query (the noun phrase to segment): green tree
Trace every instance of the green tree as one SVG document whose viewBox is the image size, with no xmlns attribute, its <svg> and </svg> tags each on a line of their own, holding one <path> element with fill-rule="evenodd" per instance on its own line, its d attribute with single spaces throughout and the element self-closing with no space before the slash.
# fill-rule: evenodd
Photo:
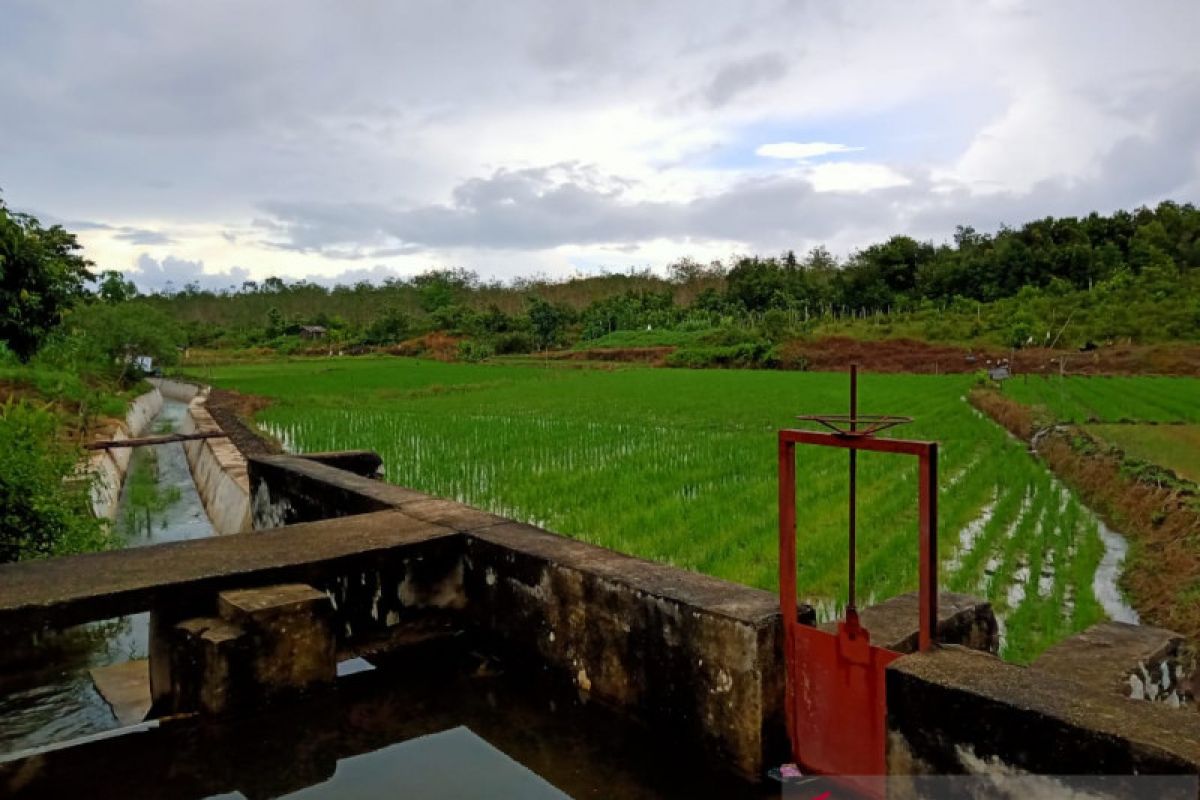
<svg viewBox="0 0 1200 800">
<path fill-rule="evenodd" d="M 567 316 L 561 307 L 554 305 L 539 297 L 534 296 L 529 298 L 528 314 L 533 332 L 539 349 L 545 350 L 557 342 L 568 320 Z"/>
<path fill-rule="evenodd" d="M 53 329 L 58 326 L 71 307 L 84 297 L 86 283 L 95 279 L 89 268 L 92 264 L 77 253 L 81 248 L 74 235 L 57 225 L 44 229 L 33 216 L 11 212 L 0 200 L 0 336 L 22 361 L 29 359 Z"/>
<path fill-rule="evenodd" d="M 137 357 L 148 356 L 158 364 L 169 365 L 178 362 L 178 349 L 185 340 L 185 333 L 171 317 L 154 307 L 139 302 L 116 305 L 98 304 L 79 309 L 70 319 L 71 332 L 85 343 L 91 359 L 100 364 L 122 384 L 137 376 L 134 362 Z"/>
<path fill-rule="evenodd" d="M 123 273 L 115 270 L 108 270 L 100 273 L 97 294 L 104 301 L 110 303 L 122 303 L 134 298 L 138 295 L 137 287 L 133 282 L 126 279 Z"/>
</svg>

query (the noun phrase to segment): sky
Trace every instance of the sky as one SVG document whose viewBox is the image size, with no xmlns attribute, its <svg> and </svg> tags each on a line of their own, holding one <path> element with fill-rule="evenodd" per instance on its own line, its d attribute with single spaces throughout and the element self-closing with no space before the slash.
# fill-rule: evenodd
<svg viewBox="0 0 1200 800">
<path fill-rule="evenodd" d="M 470 269 L 486 279 L 566 276 L 649 267 L 660 271 L 681 256 L 706 261 L 825 245 L 838 256 L 899 233 L 941 243 L 962 223 L 985 231 L 1046 216 L 1108 212 L 1163 200 L 1200 201 L 1200 2 L 1023 2 L 1019 0 L 864 2 L 461 0 L 454 2 L 243 2 L 4 0 L 0 38 L 0 190 L 7 205 L 74 230 L 98 269 L 124 270 L 145 291 L 194 282 L 215 289 L 273 276 L 333 283 L 407 276 L 441 266 Z"/>
</svg>

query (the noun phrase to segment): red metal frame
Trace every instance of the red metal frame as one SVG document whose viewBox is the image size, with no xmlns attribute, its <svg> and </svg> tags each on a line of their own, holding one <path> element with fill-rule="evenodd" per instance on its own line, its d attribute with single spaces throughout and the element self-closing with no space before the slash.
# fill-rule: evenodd
<svg viewBox="0 0 1200 800">
<path fill-rule="evenodd" d="M 919 463 L 919 649 L 924 652 L 935 645 L 937 621 L 937 442 L 874 438 L 854 431 L 855 393 L 852 388 L 851 430 L 839 434 L 786 429 L 779 431 L 780 604 L 783 617 L 787 668 L 786 696 L 788 729 L 795 761 L 810 772 L 863 776 L 883 774 L 886 709 L 883 678 L 885 666 L 900 655 L 870 644 L 869 632 L 860 626 L 855 601 L 855 455 L 859 450 L 917 456 Z M 844 448 L 851 454 L 850 547 L 850 595 L 846 621 L 839 623 L 837 635 L 799 624 L 797 617 L 796 572 L 796 444 Z"/>
</svg>

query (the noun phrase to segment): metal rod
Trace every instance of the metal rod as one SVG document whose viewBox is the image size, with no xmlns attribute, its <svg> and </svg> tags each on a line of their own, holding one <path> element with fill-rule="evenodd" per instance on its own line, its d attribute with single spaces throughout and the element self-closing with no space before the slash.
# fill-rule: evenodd
<svg viewBox="0 0 1200 800">
<path fill-rule="evenodd" d="M 778 446 L 779 558 L 779 579 L 781 612 L 783 619 L 784 640 L 788 675 L 785 685 L 786 721 L 790 741 L 796 742 L 795 727 L 795 695 L 796 675 L 791 672 L 795 668 L 794 659 L 795 637 L 794 626 L 797 621 L 797 601 L 796 578 L 797 566 L 796 543 L 796 479 L 795 444 L 780 434 Z"/>
<path fill-rule="evenodd" d="M 227 438 L 227 434 L 221 431 L 184 434 L 179 433 L 153 437 L 129 438 L 121 440 L 111 440 L 86 443 L 83 449 L 90 450 L 98 450 L 156 445 L 178 442 L 218 438 Z"/>
<path fill-rule="evenodd" d="M 857 453 L 856 449 L 849 449 L 849 587 L 848 612 L 856 612 L 856 497 Z M 851 433 L 856 432 L 858 407 L 857 388 L 857 375 L 858 365 L 851 363 L 850 368 L 850 413 L 849 428 Z"/>
<path fill-rule="evenodd" d="M 936 443 L 930 443 L 926 453 L 919 457 L 919 578 L 920 582 L 919 597 L 920 612 L 918 645 L 920 651 L 925 652 L 932 648 L 937 640 L 938 610 L 938 558 L 937 535 L 938 504 L 937 490 L 938 448 Z"/>
</svg>

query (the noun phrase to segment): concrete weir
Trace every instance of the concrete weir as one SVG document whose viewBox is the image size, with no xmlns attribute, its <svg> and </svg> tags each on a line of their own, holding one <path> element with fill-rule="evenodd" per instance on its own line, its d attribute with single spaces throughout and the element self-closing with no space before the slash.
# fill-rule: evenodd
<svg viewBox="0 0 1200 800">
<path fill-rule="evenodd" d="M 152 623 L 146 701 L 153 694 L 153 715 L 231 717 L 265 703 L 282 704 L 313 695 L 332 682 L 337 661 L 353 656 L 403 660 L 415 643 L 454 637 L 546 683 L 566 686 L 634 718 L 665 739 L 691 749 L 697 759 L 755 782 L 768 767 L 791 759 L 785 727 L 785 677 L 778 598 L 774 594 L 628 556 L 375 479 L 379 458 L 369 453 L 251 457 L 246 465 L 254 533 L 150 546 L 132 550 L 0 566 L 0 634 L 150 610 Z M 1149 771 L 1182 775 L 1200 772 L 1200 714 L 1138 701 L 1045 671 L 1006 664 L 995 657 L 996 625 L 990 607 L 969 597 L 945 595 L 939 631 L 944 646 L 930 653 L 912 653 L 894 662 L 887 679 L 889 768 L 893 773 L 1006 771 L 1010 774 Z M 862 611 L 864 620 L 895 648 L 911 652 L 918 620 L 911 597 Z M 20 759 L 0 763 L 0 787 L 33 774 Z M 801 608 L 801 621 L 817 624 L 811 608 Z"/>
</svg>

